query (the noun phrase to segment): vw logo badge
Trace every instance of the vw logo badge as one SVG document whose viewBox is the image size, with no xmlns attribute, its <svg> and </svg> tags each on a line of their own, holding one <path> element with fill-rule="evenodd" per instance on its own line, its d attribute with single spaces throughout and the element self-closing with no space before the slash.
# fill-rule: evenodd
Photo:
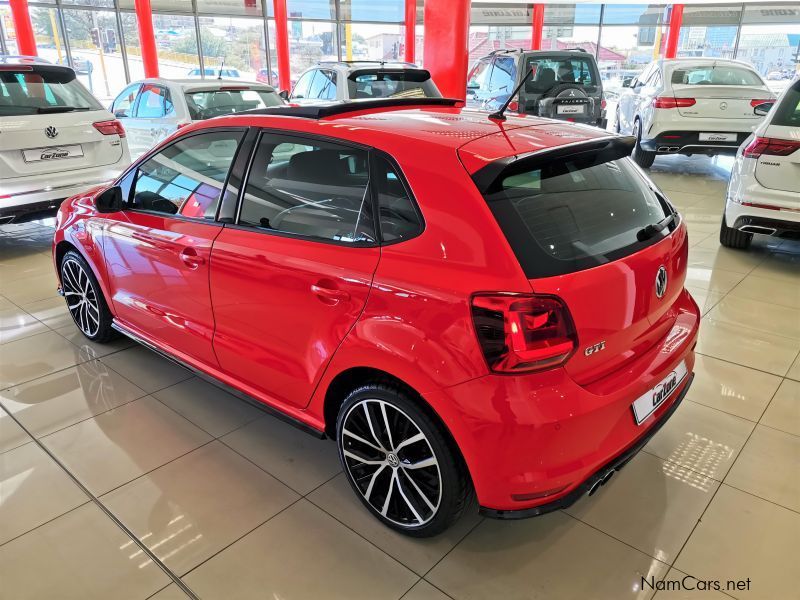
<svg viewBox="0 0 800 600">
<path fill-rule="evenodd" d="M 662 265 L 658 270 L 656 277 L 655 286 L 655 292 L 658 299 L 662 298 L 666 292 L 668 279 L 666 268 Z"/>
<path fill-rule="evenodd" d="M 55 127 L 51 126 L 48 126 L 45 130 L 45 135 L 49 138 L 56 138 L 58 135 L 58 131 Z"/>
<path fill-rule="evenodd" d="M 726 110 L 728 106 L 727 102 L 724 102 L 724 101 L 720 103 L 719 108 L 722 110 Z"/>
</svg>

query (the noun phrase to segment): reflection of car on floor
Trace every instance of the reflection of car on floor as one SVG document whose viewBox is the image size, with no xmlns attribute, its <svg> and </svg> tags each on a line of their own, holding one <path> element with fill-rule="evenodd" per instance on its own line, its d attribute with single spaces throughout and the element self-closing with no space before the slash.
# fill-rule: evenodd
<svg viewBox="0 0 800 600">
<path fill-rule="evenodd" d="M 761 124 L 738 150 L 728 186 L 726 205 L 720 232 L 721 245 L 734 248 L 747 248 L 751 242 L 754 234 L 759 234 L 800 239 L 800 79 L 786 89 L 770 110 L 770 103 L 756 107 L 757 111 L 769 111 Z"/>
<path fill-rule="evenodd" d="M 653 61 L 626 87 L 617 104 L 616 131 L 637 137 L 637 144 L 632 157 L 642 167 L 650 167 L 658 154 L 733 154 L 763 117 L 754 112 L 754 107 L 775 97 L 759 74 L 746 62 L 709 58 L 687 58 Z"/>
<path fill-rule="evenodd" d="M 0 57 L 0 223 L 17 222 L 54 214 L 62 199 L 91 186 L 114 179 L 130 161 L 124 130 L 77 79 L 74 69 L 28 58 Z"/>
<path fill-rule="evenodd" d="M 375 61 L 325 61 L 308 69 L 301 74 L 294 85 L 289 98 L 293 104 L 312 104 L 335 100 L 353 100 L 383 98 L 411 98 L 442 97 L 428 71 L 410 63 Z"/>
<path fill-rule="evenodd" d="M 605 107 L 606 103 L 603 96 L 603 85 L 594 56 L 580 49 L 574 50 L 546 51 L 498 50 L 478 61 L 468 74 L 467 97 L 468 106 L 492 112 L 498 110 L 508 99 L 527 74 L 533 72 L 509 106 L 515 112 L 596 125 L 604 129 L 606 125 Z"/>
<path fill-rule="evenodd" d="M 183 80 L 170 80 L 158 78 L 152 78 L 130 84 L 113 102 L 111 109 L 116 118 L 121 121 L 127 133 L 132 156 L 136 158 L 178 129 L 192 122 L 253 109 L 279 105 L 284 103 L 272 87 L 263 84 L 211 79 L 200 81 L 195 79 Z"/>
<path fill-rule="evenodd" d="M 120 331 L 319 436 L 334 437 L 348 482 L 369 511 L 386 525 L 413 536 L 428 536 L 445 530 L 468 505 L 473 489 L 485 515 L 500 518 L 528 517 L 563 508 L 602 485 L 643 447 L 676 409 L 691 383 L 700 311 L 684 288 L 688 247 L 686 225 L 658 189 L 628 159 L 634 140 L 550 119 L 510 117 L 502 123 L 441 97 L 279 107 L 192 124 L 136 163 L 111 186 L 74 197 L 62 206 L 53 251 L 61 289 L 76 324 L 91 341 L 104 342 Z"/>
</svg>

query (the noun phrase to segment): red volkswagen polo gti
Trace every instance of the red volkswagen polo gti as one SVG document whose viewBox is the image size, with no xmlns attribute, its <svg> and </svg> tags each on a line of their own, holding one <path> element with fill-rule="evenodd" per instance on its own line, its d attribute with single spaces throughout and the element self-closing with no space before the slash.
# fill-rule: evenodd
<svg viewBox="0 0 800 600">
<path fill-rule="evenodd" d="M 665 197 L 627 158 L 634 141 L 583 126 L 531 117 L 494 120 L 445 99 L 401 100 L 309 107 L 282 107 L 212 120 L 183 129 L 139 160 L 111 186 L 71 198 L 60 209 L 53 253 L 63 294 L 77 325 L 90 340 L 104 342 L 118 331 L 317 435 L 334 438 L 350 485 L 369 511 L 390 527 L 417 537 L 444 531 L 465 508 L 474 491 L 483 514 L 504 519 L 533 516 L 564 507 L 597 488 L 638 451 L 675 410 L 691 382 L 700 311 L 684 287 L 688 245 L 686 227 Z"/>
</svg>

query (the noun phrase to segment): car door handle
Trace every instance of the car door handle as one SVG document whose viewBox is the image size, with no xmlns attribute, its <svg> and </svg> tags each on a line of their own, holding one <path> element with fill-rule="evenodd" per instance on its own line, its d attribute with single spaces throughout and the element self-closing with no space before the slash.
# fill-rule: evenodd
<svg viewBox="0 0 800 600">
<path fill-rule="evenodd" d="M 193 269 L 195 269 L 205 263 L 205 258 L 199 256 L 196 250 L 191 247 L 186 247 L 179 253 L 179 257 L 184 264 Z"/>
<path fill-rule="evenodd" d="M 343 290 L 335 289 L 314 283 L 311 287 L 311 291 L 321 298 L 324 301 L 335 304 L 341 301 L 349 300 L 350 294 Z"/>
</svg>

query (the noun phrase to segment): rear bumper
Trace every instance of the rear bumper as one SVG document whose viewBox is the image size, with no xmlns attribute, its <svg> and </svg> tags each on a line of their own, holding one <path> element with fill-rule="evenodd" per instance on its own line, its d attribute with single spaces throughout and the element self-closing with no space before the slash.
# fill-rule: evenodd
<svg viewBox="0 0 800 600">
<path fill-rule="evenodd" d="M 800 238 L 800 202 L 797 208 L 788 209 L 779 205 L 770 206 L 769 197 L 763 199 L 757 196 L 748 196 L 748 200 L 761 206 L 749 206 L 728 200 L 725 210 L 726 222 L 730 227 L 751 233 L 757 233 L 779 237 L 796 239 Z M 788 196 L 791 192 L 784 192 Z"/>
<path fill-rule="evenodd" d="M 727 131 L 720 133 L 737 133 L 736 141 L 719 142 L 709 141 L 701 141 L 699 138 L 701 131 L 670 130 L 659 133 L 648 139 L 642 139 L 641 144 L 643 149 L 660 154 L 727 154 L 734 155 L 739 147 L 751 133 L 749 130 L 745 132 Z M 707 131 L 703 132 L 712 133 L 716 130 Z"/>
</svg>

